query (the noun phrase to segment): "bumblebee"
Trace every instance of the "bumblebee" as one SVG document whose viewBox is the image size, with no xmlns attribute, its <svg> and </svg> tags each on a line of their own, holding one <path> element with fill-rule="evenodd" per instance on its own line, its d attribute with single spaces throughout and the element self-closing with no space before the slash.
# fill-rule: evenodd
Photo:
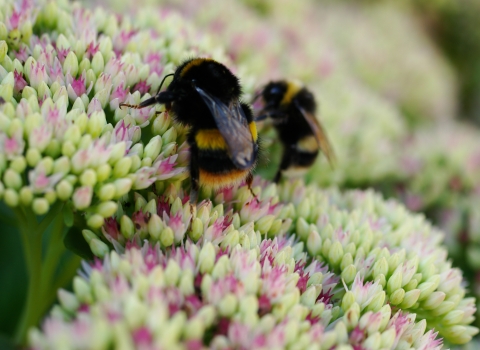
<svg viewBox="0 0 480 350">
<path fill-rule="evenodd" d="M 335 157 L 332 147 L 322 126 L 315 116 L 316 104 L 313 94 L 305 87 L 296 81 L 284 80 L 268 83 L 256 97 L 254 102 L 261 98 L 263 107 L 256 115 L 256 122 L 269 117 L 273 122 L 283 147 L 283 154 L 279 169 L 273 181 L 278 182 L 283 174 L 287 176 L 293 176 L 303 174 L 314 163 L 320 150 L 325 154 L 329 162 L 333 165 Z"/>
<path fill-rule="evenodd" d="M 252 172 L 258 158 L 259 146 L 256 126 L 251 108 L 247 104 L 240 102 L 241 88 L 238 78 L 222 64 L 211 59 L 203 58 L 193 58 L 182 63 L 173 74 L 173 79 L 165 91 L 160 92 L 163 80 L 156 95 L 137 105 L 124 104 L 120 105 L 135 108 L 142 108 L 158 103 L 164 105 L 176 122 L 190 126 L 187 140 L 191 150 L 189 167 L 191 179 L 190 203 L 196 203 L 200 186 L 217 189 L 231 185 L 245 180 L 251 192 Z"/>
</svg>

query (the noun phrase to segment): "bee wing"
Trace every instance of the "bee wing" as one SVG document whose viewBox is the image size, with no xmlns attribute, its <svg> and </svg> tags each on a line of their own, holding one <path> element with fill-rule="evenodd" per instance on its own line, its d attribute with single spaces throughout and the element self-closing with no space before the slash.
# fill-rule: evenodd
<svg viewBox="0 0 480 350">
<path fill-rule="evenodd" d="M 252 166 L 255 160 L 255 145 L 253 139 L 246 117 L 240 104 L 238 101 L 234 101 L 227 106 L 217 98 L 209 94 L 195 85 L 195 88 L 202 98 L 209 109 L 221 134 L 226 142 L 230 158 L 237 168 L 242 169 L 247 169 Z"/>
<path fill-rule="evenodd" d="M 326 156 L 331 166 L 335 163 L 336 157 L 330 142 L 324 129 L 320 122 L 315 115 L 307 111 L 303 108 L 296 102 L 295 103 L 296 107 L 298 108 L 309 125 L 312 130 L 317 141 L 318 145 L 322 151 Z"/>
</svg>

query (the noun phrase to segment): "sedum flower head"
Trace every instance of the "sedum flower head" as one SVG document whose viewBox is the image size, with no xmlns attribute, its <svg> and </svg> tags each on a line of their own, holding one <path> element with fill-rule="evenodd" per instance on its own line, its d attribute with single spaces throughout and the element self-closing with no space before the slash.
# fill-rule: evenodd
<svg viewBox="0 0 480 350">
<path fill-rule="evenodd" d="M 193 212 L 187 197 L 173 185 L 163 189 L 163 196 L 137 194 L 132 215 L 126 210 L 107 220 L 100 235 L 88 230 L 83 232 L 93 252 L 103 259 L 84 266 L 84 273 L 75 280 L 86 288 L 76 289 L 68 305 L 60 299 L 61 306 L 56 308 L 43 324 L 42 328 L 31 333 L 31 345 L 40 349 L 66 342 L 76 348 L 96 346 L 103 348 L 121 342 L 136 344 L 138 332 L 145 335 L 146 346 L 189 348 L 193 344 L 218 348 L 259 348 L 268 346 L 287 347 L 295 343 L 301 348 L 313 347 L 323 349 L 341 345 L 374 349 L 416 347 L 440 350 L 443 339 L 455 343 L 467 343 L 478 330 L 470 326 L 475 310 L 474 299 L 466 298 L 459 271 L 451 268 L 441 245 L 441 235 L 422 218 L 408 213 L 402 206 L 392 201 L 386 201 L 372 192 L 353 191 L 342 194 L 336 190 L 321 190 L 313 186 L 306 187 L 301 181 L 286 182 L 279 186 L 255 178 L 254 189 L 259 202 L 252 198 L 245 185 L 219 192 L 212 202 L 204 200 Z M 121 332 L 105 332 L 98 325 L 108 323 L 112 307 Z M 88 337 L 76 335 L 80 323 L 85 327 Z M 264 220 L 270 214 L 276 219 Z"/>
<path fill-rule="evenodd" d="M 86 220 L 90 227 L 99 228 L 118 207 L 117 201 L 130 191 L 144 189 L 159 181 L 176 181 L 186 176 L 186 129 L 175 124 L 161 106 L 137 110 L 119 109 L 119 103 L 137 104 L 157 91 L 162 78 L 173 70 L 176 64 L 188 56 L 213 52 L 216 59 L 227 61 L 221 50 L 213 48 L 176 14 L 162 14 L 163 21 L 156 20 L 159 13 L 141 12 L 137 19 L 141 26 L 133 25 L 132 18 L 111 16 L 102 9 L 86 10 L 78 4 L 24 1 L 3 1 L 0 12 L 0 24 L 6 28 L 6 38 L 1 38 L 0 95 L 2 102 L 0 106 L 0 170 L 3 200 L 11 207 L 31 207 L 37 215 L 45 214 L 57 202 L 72 202 L 74 210 L 86 213 Z M 170 44 L 167 40 L 174 32 L 176 40 Z"/>
<path fill-rule="evenodd" d="M 339 310 L 331 296 L 336 288 L 338 279 L 317 261 L 306 262 L 307 257 L 302 251 L 303 243 L 294 243 L 294 239 L 276 238 L 262 241 L 249 247 L 239 245 L 225 249 L 209 241 L 195 244 L 189 240 L 182 246 L 164 251 L 158 243 L 153 246 L 147 243 L 141 247 L 136 244 L 128 244 L 123 253 L 110 252 L 102 259 L 90 264 L 84 264 L 82 273 L 74 279 L 74 293 L 59 291 L 60 304 L 43 323 L 41 330 L 33 330 L 30 334 L 32 349 L 59 348 L 67 346 L 72 349 L 93 348 L 101 349 L 115 347 L 199 349 L 205 346 L 218 349 L 237 348 L 247 349 L 272 347 L 283 348 L 294 346 L 301 348 L 328 349 L 334 346 L 360 346 L 374 349 L 393 348 L 422 344 L 424 349 L 440 349 L 441 342 L 432 331 L 425 332 L 425 322 L 415 323 L 415 316 L 397 312 L 393 316 L 388 304 L 376 313 L 370 312 L 355 320 L 338 318 Z"/>
</svg>

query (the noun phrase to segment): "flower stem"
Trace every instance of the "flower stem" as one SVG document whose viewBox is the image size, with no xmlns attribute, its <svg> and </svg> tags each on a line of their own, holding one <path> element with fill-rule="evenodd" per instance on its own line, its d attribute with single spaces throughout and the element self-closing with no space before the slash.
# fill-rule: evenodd
<svg viewBox="0 0 480 350">
<path fill-rule="evenodd" d="M 41 284 L 42 240 L 42 236 L 34 234 L 37 225 L 36 216 L 25 208 L 15 208 L 15 213 L 18 225 L 17 227 L 20 232 L 27 269 L 29 282 L 28 287 L 27 298 L 17 329 L 15 336 L 16 343 L 20 344 L 24 342 L 28 328 L 36 322 L 37 309 L 41 301 L 39 301 Z"/>
<path fill-rule="evenodd" d="M 63 203 L 56 203 L 40 223 L 36 216 L 30 208 L 19 208 L 15 209 L 15 213 L 19 230 L 21 235 L 29 282 L 26 302 L 15 335 L 15 339 L 18 344 L 25 343 L 28 329 L 37 324 L 44 313 L 53 302 L 56 290 L 52 289 L 55 272 L 62 257 L 66 250 L 63 245 L 62 237 L 64 225 L 63 224 L 63 216 L 59 215 L 63 207 Z M 42 261 L 42 240 L 45 231 L 49 228 L 52 223 L 52 233 L 48 240 L 46 248 L 45 261 Z"/>
</svg>

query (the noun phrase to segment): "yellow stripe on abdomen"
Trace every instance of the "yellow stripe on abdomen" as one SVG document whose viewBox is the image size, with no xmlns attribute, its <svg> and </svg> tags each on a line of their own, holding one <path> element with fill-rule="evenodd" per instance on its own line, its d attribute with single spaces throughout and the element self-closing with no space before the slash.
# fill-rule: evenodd
<svg viewBox="0 0 480 350">
<path fill-rule="evenodd" d="M 195 134 L 195 139 L 197 146 L 201 149 L 223 150 L 227 150 L 227 146 L 225 140 L 218 129 L 203 129 L 205 130 L 200 130 Z"/>
<path fill-rule="evenodd" d="M 197 145 L 200 149 L 225 150 L 227 149 L 227 145 L 223 137 L 218 129 L 204 129 L 198 131 L 195 136 L 195 140 Z M 254 143 L 258 137 L 257 130 L 255 122 L 250 122 L 249 127 Z"/>
<path fill-rule="evenodd" d="M 296 146 L 299 151 L 308 152 L 316 152 L 320 149 L 319 148 L 318 142 L 314 135 L 310 135 L 303 138 L 298 141 Z"/>
<path fill-rule="evenodd" d="M 218 189 L 230 186 L 236 184 L 240 182 L 246 178 L 250 172 L 250 170 L 232 170 L 226 173 L 218 174 L 208 172 L 200 169 L 199 180 L 201 186 L 209 188 Z"/>
</svg>

